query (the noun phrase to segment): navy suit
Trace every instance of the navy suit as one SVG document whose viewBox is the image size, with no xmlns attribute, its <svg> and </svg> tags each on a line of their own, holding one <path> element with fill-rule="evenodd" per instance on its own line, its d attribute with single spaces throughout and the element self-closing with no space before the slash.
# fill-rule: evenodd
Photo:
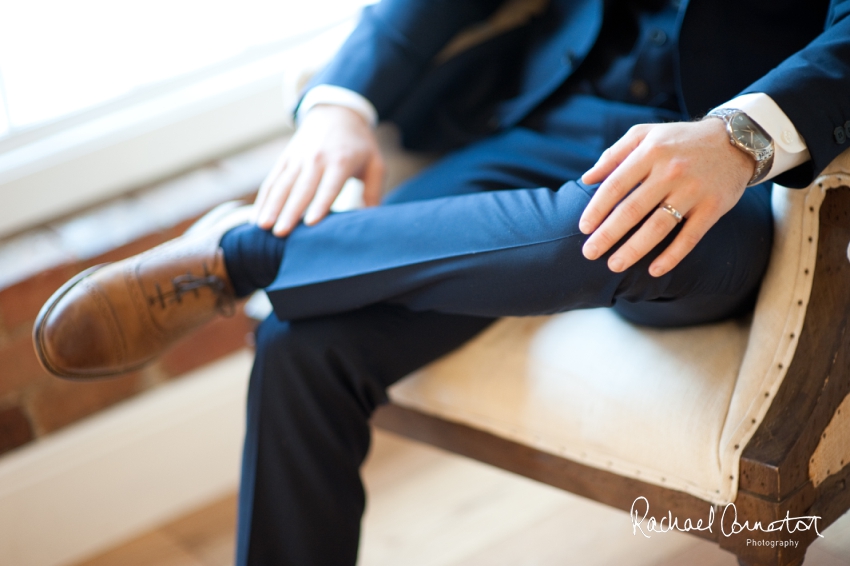
<svg viewBox="0 0 850 566">
<path fill-rule="evenodd" d="M 313 81 L 347 87 L 371 99 L 381 117 L 398 123 L 407 146 L 450 151 L 441 161 L 389 194 L 385 206 L 331 216 L 314 227 L 297 227 L 286 241 L 283 260 L 268 293 L 276 312 L 257 331 L 257 356 L 251 380 L 240 502 L 237 564 L 354 564 L 365 496 L 357 472 L 369 446 L 369 417 L 393 382 L 468 340 L 499 316 L 547 313 L 608 305 L 633 322 L 666 326 L 700 323 L 739 314 L 751 306 L 769 254 L 772 231 L 768 186 L 753 187 L 709 232 L 681 264 L 661 278 L 649 277 L 646 268 L 677 232 L 635 265 L 619 275 L 608 271 L 604 258 L 588 262 L 582 255 L 578 218 L 596 188 L 574 181 L 634 123 L 688 119 L 742 92 L 766 92 L 780 105 L 806 140 L 813 159 L 779 178 L 785 184 L 802 187 L 843 149 L 850 129 L 850 2 L 693 0 L 678 7 L 661 0 L 554 0 L 539 18 L 437 66 L 432 60 L 458 30 L 488 16 L 500 3 L 492 0 L 386 0 L 368 9 L 340 53 Z M 623 50 L 614 45 L 624 30 L 611 22 L 628 12 L 634 42 Z"/>
<path fill-rule="evenodd" d="M 359 92 L 374 103 L 381 117 L 400 121 L 410 146 L 467 143 L 456 128 L 471 113 L 474 121 L 461 132 L 476 137 L 496 124 L 501 129 L 515 126 L 574 73 L 594 45 L 600 30 L 604 4 L 601 0 L 553 0 L 548 11 L 525 28 L 493 40 L 435 71 L 430 61 L 458 30 L 487 16 L 501 3 L 497 0 L 400 0 L 383 2 L 366 10 L 361 23 L 331 64 L 312 83 L 334 84 Z M 682 0 L 679 34 L 677 91 L 684 115 L 695 118 L 740 93 L 761 92 L 769 94 L 787 114 L 809 146 L 813 161 L 777 180 L 787 186 L 804 186 L 843 149 L 833 133 L 850 118 L 850 100 L 847 96 L 850 43 L 850 3 L 846 0 L 781 0 L 766 2 L 755 0 Z M 478 116 L 474 109 L 488 104 L 480 95 L 482 90 L 495 99 L 503 95 L 503 85 L 513 82 L 511 58 L 518 58 L 523 70 L 513 96 L 490 107 L 494 116 Z"/>
</svg>

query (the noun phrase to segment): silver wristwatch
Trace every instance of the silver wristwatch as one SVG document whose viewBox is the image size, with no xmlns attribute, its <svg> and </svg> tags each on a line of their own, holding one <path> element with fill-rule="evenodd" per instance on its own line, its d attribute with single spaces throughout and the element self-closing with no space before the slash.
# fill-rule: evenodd
<svg viewBox="0 0 850 566">
<path fill-rule="evenodd" d="M 716 117 L 724 120 L 731 144 L 751 156 L 756 162 L 755 171 L 747 186 L 752 186 L 759 183 L 770 172 L 774 158 L 774 142 L 771 136 L 757 123 L 741 110 L 732 108 L 720 108 L 710 111 L 706 117 Z"/>
</svg>

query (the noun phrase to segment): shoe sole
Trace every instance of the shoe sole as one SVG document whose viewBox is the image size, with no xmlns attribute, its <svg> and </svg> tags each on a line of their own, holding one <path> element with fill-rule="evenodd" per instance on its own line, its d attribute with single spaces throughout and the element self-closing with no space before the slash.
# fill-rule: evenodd
<svg viewBox="0 0 850 566">
<path fill-rule="evenodd" d="M 101 264 L 89 268 L 81 272 L 62 285 L 48 300 L 41 309 L 37 316 L 33 329 L 33 342 L 38 359 L 42 366 L 49 372 L 57 377 L 68 378 L 106 377 L 106 375 L 69 373 L 59 370 L 52 365 L 48 360 L 44 350 L 44 322 L 51 313 L 58 302 L 76 285 L 82 280 L 108 264 Z"/>
</svg>

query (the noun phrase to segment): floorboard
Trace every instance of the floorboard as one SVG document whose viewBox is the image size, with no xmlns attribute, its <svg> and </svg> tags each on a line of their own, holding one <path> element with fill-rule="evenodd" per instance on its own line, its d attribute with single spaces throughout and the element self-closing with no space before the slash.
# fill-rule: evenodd
<svg viewBox="0 0 850 566">
<path fill-rule="evenodd" d="M 683 533 L 656 534 L 650 539 L 633 535 L 628 514 L 497 469 L 386 433 L 378 431 L 363 471 L 368 497 L 358 566 L 559 566 L 579 564 L 586 566 L 737 566 L 734 557 L 711 543 Z M 232 566 L 237 495 L 233 494 L 75 566 Z M 850 566 L 850 513 L 824 532 L 825 538 L 818 540 L 809 550 L 805 566 Z"/>
</svg>

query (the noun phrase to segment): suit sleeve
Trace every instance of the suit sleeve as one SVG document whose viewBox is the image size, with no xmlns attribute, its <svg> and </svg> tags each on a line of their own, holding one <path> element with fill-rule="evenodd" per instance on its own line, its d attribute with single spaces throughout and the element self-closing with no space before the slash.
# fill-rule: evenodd
<svg viewBox="0 0 850 566">
<path fill-rule="evenodd" d="M 503 0 L 384 0 L 379 3 L 365 8 L 359 24 L 330 63 L 310 81 L 308 88 L 321 84 L 334 85 L 354 91 L 368 99 L 375 107 L 380 118 L 386 118 L 410 90 L 438 52 L 463 28 L 483 20 L 496 10 Z"/>
<path fill-rule="evenodd" d="M 776 181 L 789 187 L 805 187 L 839 154 L 850 146 L 850 62 L 850 0 L 832 2 L 825 31 L 810 43 L 746 89 L 742 94 L 763 92 L 769 95 L 789 118 L 805 141 L 811 156 L 811 160 L 777 177 Z"/>
</svg>

